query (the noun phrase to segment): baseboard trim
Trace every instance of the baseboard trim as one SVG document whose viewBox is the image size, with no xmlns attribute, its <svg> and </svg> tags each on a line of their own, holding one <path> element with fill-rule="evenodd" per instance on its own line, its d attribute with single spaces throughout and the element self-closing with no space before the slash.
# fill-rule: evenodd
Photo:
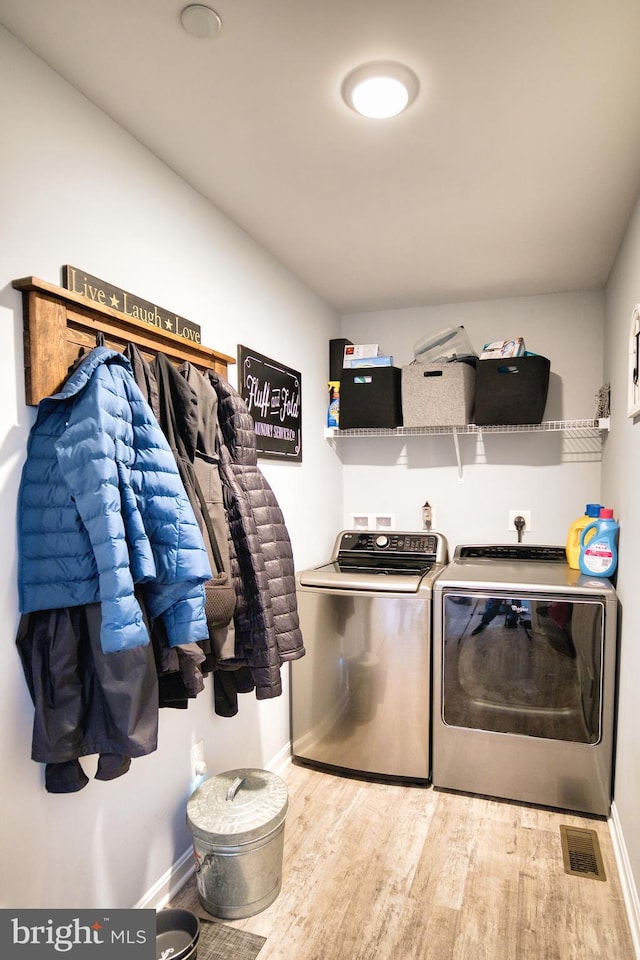
<svg viewBox="0 0 640 960">
<path fill-rule="evenodd" d="M 191 877 L 195 871 L 195 866 L 192 847 L 190 846 L 169 869 L 143 896 L 133 907 L 140 909 L 161 909 L 170 901 Z M 290 744 L 287 743 L 264 768 L 278 775 L 282 775 L 291 762 L 291 753 Z"/>
<path fill-rule="evenodd" d="M 634 879 L 628 854 L 616 806 L 612 803 L 610 816 L 608 822 L 615 857 L 619 875 L 636 958 L 640 960 L 640 900 Z"/>
<path fill-rule="evenodd" d="M 146 893 L 134 906 L 136 908 L 161 909 L 168 903 L 195 872 L 195 866 L 192 847 L 189 847 L 169 869 Z"/>
<path fill-rule="evenodd" d="M 288 741 L 264 768 L 278 775 L 282 775 L 283 773 L 291 763 L 291 745 Z"/>
</svg>

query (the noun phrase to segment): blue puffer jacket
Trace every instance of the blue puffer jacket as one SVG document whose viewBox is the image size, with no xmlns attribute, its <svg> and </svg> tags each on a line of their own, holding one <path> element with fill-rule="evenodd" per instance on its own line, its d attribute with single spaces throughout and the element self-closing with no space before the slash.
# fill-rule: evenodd
<svg viewBox="0 0 640 960">
<path fill-rule="evenodd" d="M 207 639 L 203 583 L 212 576 L 203 540 L 166 439 L 132 376 L 130 364 L 120 353 L 98 346 L 86 356 L 66 381 L 60 393 L 42 400 L 30 435 L 19 495 L 18 524 L 19 547 L 18 570 L 20 608 L 23 613 L 102 602 L 101 644 L 105 654 L 146 644 L 150 640 L 133 586 L 138 584 L 149 617 L 162 617 L 172 646 Z"/>
</svg>

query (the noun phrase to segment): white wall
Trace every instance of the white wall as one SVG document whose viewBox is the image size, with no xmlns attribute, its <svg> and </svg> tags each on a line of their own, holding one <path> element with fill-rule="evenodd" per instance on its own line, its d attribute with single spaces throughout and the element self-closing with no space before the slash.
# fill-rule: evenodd
<svg viewBox="0 0 640 960">
<path fill-rule="evenodd" d="M 638 809 L 640 794 L 640 713 L 638 707 L 638 690 L 640 686 L 640 594 L 638 588 L 638 545 L 640 541 L 640 421 L 627 419 L 627 355 L 629 331 L 634 305 L 640 302 L 640 206 L 637 206 L 608 284 L 606 294 L 605 372 L 612 385 L 612 406 L 611 431 L 603 464 L 603 493 L 620 523 L 618 580 L 617 588 L 622 610 L 622 625 L 620 650 L 617 755 L 615 781 L 615 806 L 636 888 L 640 890 L 640 828 L 638 824 Z M 635 920 L 640 924 L 640 913 Z"/>
<path fill-rule="evenodd" d="M 110 783 L 92 780 L 81 793 L 58 796 L 45 793 L 42 767 L 30 760 L 32 709 L 14 643 L 17 619 L 15 526 L 17 491 L 28 431 L 36 412 L 24 404 L 21 296 L 11 288 L 11 280 L 30 274 L 60 284 L 60 267 L 68 262 L 201 324 L 204 343 L 233 356 L 241 342 L 302 372 L 303 464 L 260 463 L 284 510 L 298 568 L 325 558 L 341 520 L 340 465 L 321 436 L 325 417 L 329 338 L 339 334 L 339 320 L 331 310 L 181 180 L 0 28 L 0 115 L 3 136 L 0 187 L 0 321 L 2 325 L 0 432 L 0 510 L 4 574 L 0 581 L 0 622 L 4 623 L 3 668 L 0 672 L 0 766 L 2 770 L 0 907 L 123 907 L 135 904 L 189 847 L 190 838 L 183 819 L 190 788 L 190 745 L 202 738 L 211 774 L 232 767 L 267 765 L 289 740 L 287 695 L 259 704 L 252 694 L 241 696 L 239 716 L 230 720 L 214 716 L 211 684 L 186 711 L 161 710 L 158 752 L 134 761 L 128 775 Z M 95 770 L 95 757 L 83 763 L 90 778 Z"/>
<path fill-rule="evenodd" d="M 336 442 L 337 453 L 344 465 L 344 523 L 348 526 L 351 512 L 394 512 L 398 529 L 421 529 L 421 506 L 427 499 L 433 508 L 435 528 L 446 535 L 451 549 L 460 542 L 514 542 L 516 534 L 507 530 L 509 508 L 530 510 L 533 518 L 529 542 L 564 544 L 569 524 L 584 511 L 584 505 L 600 498 L 600 467 L 596 443 L 564 439 L 560 433 L 485 435 L 484 443 L 472 436 L 460 437 L 463 477 L 459 479 L 452 437 L 431 436 L 402 438 L 345 438 Z M 603 381 L 602 361 L 604 298 L 601 291 L 582 291 L 563 294 L 456 304 L 343 316 L 343 335 L 354 342 L 378 342 L 381 353 L 391 354 L 399 368 L 413 361 L 413 345 L 427 335 L 462 324 L 478 354 L 486 342 L 522 335 L 528 350 L 547 356 L 552 364 L 545 420 L 589 419 L 595 416 L 595 396 Z"/>
</svg>

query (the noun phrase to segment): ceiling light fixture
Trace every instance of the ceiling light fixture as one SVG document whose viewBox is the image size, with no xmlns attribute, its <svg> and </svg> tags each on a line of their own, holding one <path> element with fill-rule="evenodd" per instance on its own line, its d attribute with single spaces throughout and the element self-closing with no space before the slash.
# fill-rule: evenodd
<svg viewBox="0 0 640 960">
<path fill-rule="evenodd" d="M 222 21 L 218 14 L 211 8 L 207 6 L 199 4 L 193 4 L 185 7 L 182 11 L 180 17 L 183 28 L 189 34 L 194 37 L 204 39 L 210 38 L 216 35 L 220 30 L 222 26 Z"/>
<path fill-rule="evenodd" d="M 416 97 L 419 89 L 418 79 L 414 72 L 402 64 L 389 61 L 376 61 L 359 66 L 349 73 L 343 82 L 342 93 L 345 102 L 355 111 L 366 117 L 374 119 L 387 119 L 397 115 L 407 108 Z"/>
</svg>

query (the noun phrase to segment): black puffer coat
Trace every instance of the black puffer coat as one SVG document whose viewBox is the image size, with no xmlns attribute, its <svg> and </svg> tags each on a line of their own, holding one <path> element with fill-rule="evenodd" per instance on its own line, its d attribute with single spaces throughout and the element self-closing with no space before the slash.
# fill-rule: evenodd
<svg viewBox="0 0 640 960">
<path fill-rule="evenodd" d="M 218 396 L 219 446 L 220 469 L 231 536 L 231 560 L 238 599 L 235 613 L 236 656 L 246 661 L 250 668 L 258 699 L 267 699 L 282 694 L 280 667 L 283 662 L 300 658 L 305 652 L 298 617 L 292 546 L 282 512 L 272 489 L 257 465 L 254 423 L 242 398 L 228 382 L 212 371 L 206 373 Z"/>
<path fill-rule="evenodd" d="M 189 699 L 195 698 L 204 688 L 203 675 L 208 672 L 207 656 L 209 640 L 185 644 L 179 647 L 170 647 L 161 621 L 157 619 L 150 630 L 159 681 L 159 706 L 187 709 Z M 134 344 L 128 344 L 124 352 L 131 365 L 137 384 L 159 422 L 162 416 L 160 393 L 155 371 L 147 362 Z M 192 394 L 187 384 L 179 377 L 179 385 L 183 386 L 188 396 L 183 415 L 193 437 L 191 448 L 195 449 L 195 438 L 197 434 L 197 412 Z M 197 519 L 199 507 L 186 489 L 187 494 Z"/>
</svg>

